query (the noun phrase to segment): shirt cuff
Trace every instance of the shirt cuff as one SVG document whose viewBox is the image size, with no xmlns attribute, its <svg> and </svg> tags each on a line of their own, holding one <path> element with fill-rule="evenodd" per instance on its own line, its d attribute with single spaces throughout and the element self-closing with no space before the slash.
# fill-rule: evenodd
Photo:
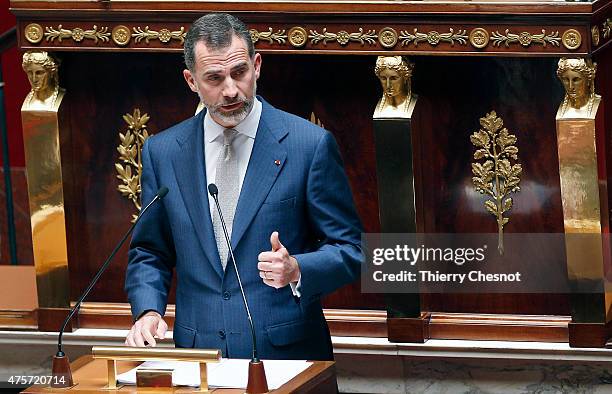
<svg viewBox="0 0 612 394">
<path fill-rule="evenodd" d="M 290 282 L 289 284 L 291 288 L 292 292 L 294 296 L 300 298 L 301 296 L 301 290 L 300 292 L 301 286 L 301 273 L 298 282 L 294 283 L 295 282 Z"/>
</svg>

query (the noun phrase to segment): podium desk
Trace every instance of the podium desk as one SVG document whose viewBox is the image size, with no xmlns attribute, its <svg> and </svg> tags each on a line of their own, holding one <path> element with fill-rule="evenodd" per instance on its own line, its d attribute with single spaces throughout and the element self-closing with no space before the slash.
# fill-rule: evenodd
<svg viewBox="0 0 612 394">
<path fill-rule="evenodd" d="M 31 394 L 36 393 L 43 393 L 86 394 L 115 392 L 126 393 L 153 393 L 154 388 L 141 388 L 131 385 L 124 386 L 117 390 L 104 390 L 106 383 L 106 360 L 100 359 L 95 359 L 90 355 L 81 357 L 71 364 L 74 382 L 78 384 L 69 390 L 63 389 L 52 389 L 47 386 L 37 385 L 30 387 L 22 392 Z M 337 393 L 335 363 L 330 361 L 314 361 L 311 366 L 278 389 L 270 392 L 276 394 L 295 393 L 299 394 L 314 393 Z M 139 362 L 126 362 L 117 362 L 117 373 L 123 373 L 139 365 Z M 171 389 L 160 389 L 160 392 L 189 393 L 194 392 L 194 388 L 188 387 L 175 387 Z M 211 389 L 212 392 L 222 394 L 240 394 L 244 393 L 244 389 Z"/>
</svg>

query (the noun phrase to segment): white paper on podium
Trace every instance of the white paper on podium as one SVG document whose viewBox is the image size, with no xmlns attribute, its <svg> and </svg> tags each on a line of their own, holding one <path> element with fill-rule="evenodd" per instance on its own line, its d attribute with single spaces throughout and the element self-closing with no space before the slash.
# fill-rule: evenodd
<svg viewBox="0 0 612 394">
<path fill-rule="evenodd" d="M 136 372 L 137 368 L 158 369 L 174 369 L 172 382 L 174 386 L 185 386 L 198 387 L 200 383 L 199 366 L 197 362 L 172 361 L 148 361 L 133 369 L 117 376 L 119 384 L 136 384 Z M 246 388 L 248 380 L 248 369 L 249 359 L 221 359 L 220 363 L 208 363 L 208 382 L 210 387 L 225 388 Z M 313 363 L 301 360 L 264 360 L 264 366 L 269 390 L 275 390 L 308 368 Z"/>
</svg>

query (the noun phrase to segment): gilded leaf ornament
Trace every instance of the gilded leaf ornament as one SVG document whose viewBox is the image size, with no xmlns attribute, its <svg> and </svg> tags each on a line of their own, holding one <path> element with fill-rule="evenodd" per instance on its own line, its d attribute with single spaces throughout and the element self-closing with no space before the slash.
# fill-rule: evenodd
<svg viewBox="0 0 612 394">
<path fill-rule="evenodd" d="M 140 109 L 135 109 L 133 114 L 127 114 L 123 115 L 123 119 L 128 125 L 127 131 L 124 133 L 119 132 L 120 144 L 117 148 L 119 155 L 119 162 L 114 164 L 117 172 L 117 177 L 121 182 L 116 189 L 134 204 L 139 212 L 141 208 L 140 202 L 142 166 L 141 157 L 141 151 L 145 141 L 149 136 L 146 126 L 147 121 L 151 118 L 146 113 L 141 116 Z M 137 215 L 132 215 L 132 222 L 136 221 Z"/>
<path fill-rule="evenodd" d="M 520 175 L 522 171 L 522 164 L 513 164 L 511 160 L 518 161 L 518 148 L 516 147 L 517 137 L 509 132 L 503 125 L 503 120 L 497 116 L 496 111 L 492 111 L 480 120 L 481 128 L 470 136 L 471 143 L 477 148 L 473 156 L 472 171 L 473 175 L 472 180 L 476 191 L 489 197 L 484 204 L 486 211 L 495 216 L 498 226 L 498 250 L 500 255 L 504 253 L 503 238 L 503 228 L 509 221 L 507 214 L 513 205 L 513 200 L 508 194 L 520 191 Z"/>
<path fill-rule="evenodd" d="M 158 39 L 161 43 L 167 43 L 174 39 L 174 40 L 178 40 L 182 44 L 184 43 L 184 39 L 187 34 L 184 27 L 182 27 L 177 31 L 170 31 L 169 29 L 163 28 L 158 31 L 152 30 L 149 29 L 149 26 L 145 26 L 144 30 L 140 27 L 134 27 L 133 30 L 132 37 L 134 37 L 136 43 L 138 43 L 144 39 L 147 44 L 152 40 Z"/>
<path fill-rule="evenodd" d="M 403 47 L 412 43 L 416 46 L 422 42 L 426 42 L 435 47 L 439 42 L 445 42 L 454 47 L 455 41 L 461 45 L 466 45 L 468 37 L 466 34 L 466 30 L 458 30 L 456 33 L 451 27 L 447 33 L 440 33 L 436 31 L 431 31 L 427 33 L 419 32 L 415 27 L 412 33 L 404 30 L 400 32 L 399 41 L 400 39 Z"/>
<path fill-rule="evenodd" d="M 608 18 L 604 23 L 603 21 L 602 28 L 603 38 L 606 39 L 610 37 L 611 36 L 612 28 L 612 19 L 610 18 Z"/>
<path fill-rule="evenodd" d="M 108 42 L 111 34 L 108 30 L 108 27 L 102 27 L 98 28 L 95 24 L 93 28 L 88 30 L 84 30 L 80 28 L 66 29 L 65 30 L 61 24 L 56 29 L 52 27 L 45 27 L 45 31 L 44 35 L 46 40 L 52 42 L 57 39 L 58 42 L 62 42 L 63 39 L 71 39 L 78 43 L 86 39 L 92 39 L 96 45 L 99 41 Z"/>
<path fill-rule="evenodd" d="M 508 47 L 513 43 L 518 43 L 526 48 L 532 44 L 542 44 L 545 48 L 548 43 L 554 46 L 560 46 L 561 38 L 558 31 L 547 34 L 543 28 L 541 34 L 533 34 L 526 32 L 522 32 L 518 34 L 514 33 L 511 33 L 509 29 L 505 29 L 505 34 L 500 34 L 498 30 L 492 33 L 491 38 L 493 45 L 498 47 L 503 44 Z"/>
<path fill-rule="evenodd" d="M 284 30 L 279 30 L 275 33 L 271 27 L 267 30 L 269 31 L 264 31 L 260 32 L 252 28 L 249 32 L 253 43 L 254 44 L 260 40 L 266 41 L 271 44 L 277 43 L 278 44 L 285 44 L 287 37 Z"/>
<path fill-rule="evenodd" d="M 369 30 L 365 33 L 363 28 L 359 28 L 359 32 L 349 33 L 345 31 L 340 31 L 336 33 L 327 32 L 327 28 L 323 28 L 322 33 L 319 33 L 315 30 L 310 30 L 310 33 L 308 37 L 311 41 L 311 45 L 315 45 L 322 41 L 324 46 L 329 42 L 337 41 L 341 45 L 346 45 L 350 42 L 358 42 L 363 46 L 366 42 L 370 45 L 375 45 L 378 37 L 375 30 Z"/>
</svg>

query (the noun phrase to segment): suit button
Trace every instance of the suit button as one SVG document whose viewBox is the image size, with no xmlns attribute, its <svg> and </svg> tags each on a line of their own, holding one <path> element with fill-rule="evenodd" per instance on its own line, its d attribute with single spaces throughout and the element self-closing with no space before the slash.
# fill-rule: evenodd
<svg viewBox="0 0 612 394">
<path fill-rule="evenodd" d="M 226 290 L 223 294 L 223 299 L 225 300 L 229 300 L 231 297 L 231 293 L 227 291 Z"/>
<path fill-rule="evenodd" d="M 226 335 L 224 330 L 219 330 L 218 334 L 221 339 L 225 339 Z"/>
</svg>

